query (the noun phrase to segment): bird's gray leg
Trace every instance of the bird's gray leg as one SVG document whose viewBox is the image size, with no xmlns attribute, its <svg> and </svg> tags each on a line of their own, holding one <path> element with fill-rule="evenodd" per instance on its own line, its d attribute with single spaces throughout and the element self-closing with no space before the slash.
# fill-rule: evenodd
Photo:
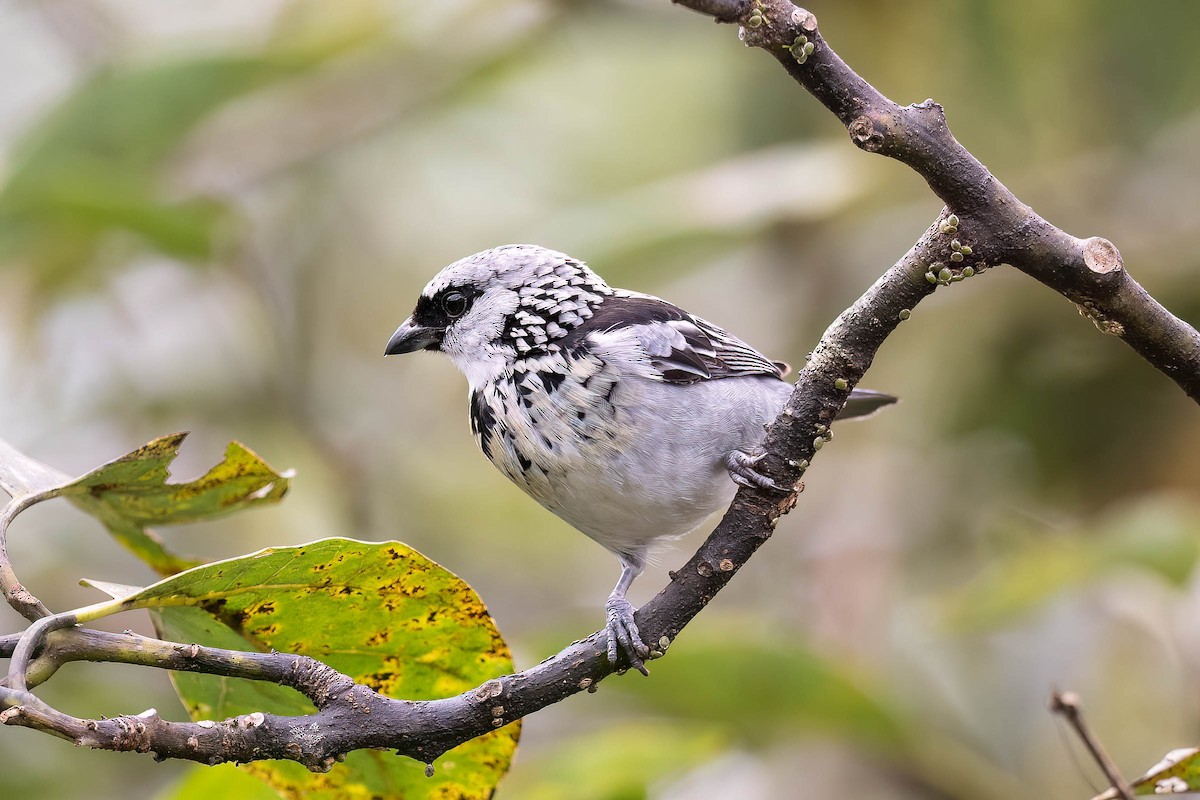
<svg viewBox="0 0 1200 800">
<path fill-rule="evenodd" d="M 633 581 L 644 570 L 641 559 L 632 559 L 619 554 L 622 571 L 617 583 L 605 604 L 606 616 L 606 628 L 608 635 L 607 655 L 610 665 L 617 665 L 618 647 L 623 651 L 630 665 L 644 675 L 649 674 L 642 660 L 649 656 L 649 649 L 643 641 L 634 619 L 634 609 L 626 597 L 626 593 Z"/>
<path fill-rule="evenodd" d="M 783 492 L 789 492 L 794 491 L 794 487 L 783 486 L 757 470 L 757 465 L 765 456 L 766 452 L 758 452 L 754 455 L 741 450 L 734 450 L 726 458 L 725 464 L 734 482 L 742 486 L 753 488 L 768 488 Z"/>
</svg>

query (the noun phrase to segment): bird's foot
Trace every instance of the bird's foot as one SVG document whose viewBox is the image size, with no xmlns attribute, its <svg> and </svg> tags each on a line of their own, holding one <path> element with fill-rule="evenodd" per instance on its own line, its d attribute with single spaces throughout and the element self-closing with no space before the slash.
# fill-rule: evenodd
<svg viewBox="0 0 1200 800">
<path fill-rule="evenodd" d="M 607 653 L 609 664 L 615 667 L 618 661 L 618 649 L 623 652 L 630 666 L 645 675 L 649 674 L 643 662 L 650 654 L 650 649 L 643 641 L 634 618 L 634 609 L 626 598 L 612 595 L 606 602 L 606 628 L 608 635 L 608 648 Z"/>
<path fill-rule="evenodd" d="M 740 450 L 733 450 L 726 459 L 726 466 L 733 481 L 739 485 L 754 488 L 768 488 L 787 493 L 795 490 L 795 486 L 784 486 L 759 471 L 757 467 L 765 456 L 766 452 L 760 452 L 754 455 Z"/>
</svg>

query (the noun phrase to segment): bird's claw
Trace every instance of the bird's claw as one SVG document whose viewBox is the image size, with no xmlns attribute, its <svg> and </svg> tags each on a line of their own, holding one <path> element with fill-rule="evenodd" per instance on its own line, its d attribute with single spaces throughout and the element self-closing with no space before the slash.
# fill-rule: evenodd
<svg viewBox="0 0 1200 800">
<path fill-rule="evenodd" d="M 618 660 L 618 650 L 624 654 L 629 666 L 648 676 L 648 671 L 643 662 L 650 654 L 650 649 L 643 641 L 634 618 L 633 607 L 625 597 L 610 597 L 606 603 L 606 629 L 608 634 L 607 655 L 610 665 L 616 667 Z"/>
<path fill-rule="evenodd" d="M 763 452 L 753 455 L 741 450 L 733 450 L 726 459 L 726 466 L 733 481 L 741 486 L 763 489 L 767 488 L 786 493 L 794 491 L 795 487 L 782 485 L 771 478 L 758 471 L 757 466 L 767 454 Z"/>
</svg>

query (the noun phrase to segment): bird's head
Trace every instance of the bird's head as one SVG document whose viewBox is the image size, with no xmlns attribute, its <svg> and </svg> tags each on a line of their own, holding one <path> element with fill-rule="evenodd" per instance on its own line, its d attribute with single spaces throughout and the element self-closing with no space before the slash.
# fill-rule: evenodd
<svg viewBox="0 0 1200 800">
<path fill-rule="evenodd" d="M 442 269 L 423 290 L 410 317 L 401 324 L 385 347 L 385 356 L 424 350 L 440 350 L 450 357 L 474 386 L 484 383 L 520 359 L 535 358 L 556 351 L 571 329 L 592 316 L 595 306 L 613 290 L 583 263 L 562 253 L 534 245 L 515 244 L 494 248 L 466 257 Z"/>
</svg>

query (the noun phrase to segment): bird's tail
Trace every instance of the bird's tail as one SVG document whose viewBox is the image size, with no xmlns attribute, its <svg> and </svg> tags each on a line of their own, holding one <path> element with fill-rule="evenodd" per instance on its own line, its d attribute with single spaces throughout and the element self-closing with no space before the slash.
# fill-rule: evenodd
<svg viewBox="0 0 1200 800">
<path fill-rule="evenodd" d="M 898 402 L 898 397 L 887 394 L 870 390 L 856 388 L 851 393 L 837 420 L 866 417 L 874 413 L 883 407 Z"/>
</svg>

